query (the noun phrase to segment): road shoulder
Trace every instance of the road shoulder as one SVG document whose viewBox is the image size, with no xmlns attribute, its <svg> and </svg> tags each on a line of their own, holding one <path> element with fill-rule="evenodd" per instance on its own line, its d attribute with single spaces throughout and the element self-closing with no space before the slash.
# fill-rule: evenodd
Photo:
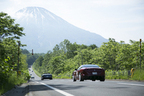
<svg viewBox="0 0 144 96">
<path fill-rule="evenodd" d="M 25 96 L 25 94 L 27 94 L 29 90 L 29 84 L 28 83 L 24 83 L 19 86 L 16 86 L 2 95 L 0 96 Z"/>
</svg>

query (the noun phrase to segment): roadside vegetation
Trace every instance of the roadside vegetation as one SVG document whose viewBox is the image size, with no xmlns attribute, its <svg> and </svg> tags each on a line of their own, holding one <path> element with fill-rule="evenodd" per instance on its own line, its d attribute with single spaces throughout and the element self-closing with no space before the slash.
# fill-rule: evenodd
<svg viewBox="0 0 144 96">
<path fill-rule="evenodd" d="M 33 64 L 33 68 L 39 72 L 39 74 L 48 73 L 54 74 L 53 75 L 53 77 L 56 78 L 71 78 L 72 74 L 73 71 L 83 64 L 95 64 L 105 69 L 106 73 L 106 79 L 120 79 L 139 80 L 144 80 L 143 76 L 144 74 L 144 48 L 144 42 L 142 42 L 141 51 L 141 70 L 140 67 L 140 43 L 141 42 L 137 41 L 130 40 L 130 44 L 126 44 L 124 41 L 116 42 L 115 39 L 111 38 L 109 38 L 109 42 L 104 42 L 99 48 L 94 44 L 88 46 L 83 44 L 81 45 L 76 43 L 72 43 L 68 40 L 66 39 L 62 42 L 54 47 L 52 51 L 48 51 L 44 56 L 40 56 Z M 133 69 L 134 67 L 135 71 L 131 72 L 132 67 Z"/>
<path fill-rule="evenodd" d="M 106 79 L 120 79 L 123 80 L 121 79 L 127 80 L 131 80 L 144 81 L 144 72 L 143 74 L 144 70 L 144 69 L 141 69 L 137 68 L 132 72 L 129 70 L 122 70 L 114 71 L 110 70 L 106 71 Z"/>
<path fill-rule="evenodd" d="M 139 70 L 141 69 L 137 69 L 134 71 L 134 75 L 129 79 L 131 80 L 135 80 L 144 81 L 144 69 Z"/>
<path fill-rule="evenodd" d="M 26 55 L 22 54 L 19 47 L 21 47 L 25 45 L 20 44 L 20 46 L 18 45 L 18 41 L 20 38 L 20 37 L 25 35 L 26 34 L 22 33 L 23 29 L 22 27 L 19 27 L 19 24 L 15 24 L 13 19 L 5 13 L 1 12 L 0 15 L 0 48 L 0 95 L 6 92 L 14 87 L 14 86 L 19 85 L 26 82 L 30 77 L 28 71 L 28 65 L 26 61 Z M 19 66 L 18 63 L 18 57 L 19 59 Z"/>
</svg>

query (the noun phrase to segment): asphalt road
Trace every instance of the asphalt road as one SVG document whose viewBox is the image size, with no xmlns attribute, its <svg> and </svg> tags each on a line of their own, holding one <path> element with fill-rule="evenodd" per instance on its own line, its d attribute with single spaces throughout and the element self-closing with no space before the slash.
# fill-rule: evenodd
<svg viewBox="0 0 144 96">
<path fill-rule="evenodd" d="M 56 79 L 50 80 L 44 79 L 46 80 L 40 80 L 40 76 L 39 78 L 34 72 L 30 71 L 30 73 L 34 78 L 35 79 L 31 79 L 30 83 L 30 87 L 28 96 L 144 96 L 144 82 L 128 81 L 117 81 L 107 80 L 104 82 L 96 81 L 86 80 L 81 82 L 79 81 L 73 82 L 72 79 Z"/>
</svg>

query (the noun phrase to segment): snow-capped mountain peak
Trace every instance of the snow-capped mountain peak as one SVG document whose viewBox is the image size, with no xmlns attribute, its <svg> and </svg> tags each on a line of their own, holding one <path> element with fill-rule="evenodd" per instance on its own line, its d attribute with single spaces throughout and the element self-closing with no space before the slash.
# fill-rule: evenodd
<svg viewBox="0 0 144 96">
<path fill-rule="evenodd" d="M 61 18 L 59 17 L 47 10 L 43 8 L 39 7 L 27 7 L 25 8 L 24 8 L 18 11 L 15 16 L 16 16 L 16 20 L 20 20 L 19 19 L 22 21 L 23 20 L 24 21 L 38 23 L 43 24 L 45 20 L 46 21 L 51 23 L 58 22 L 56 23 L 62 22 L 66 22 Z"/>
<path fill-rule="evenodd" d="M 26 7 L 16 12 L 16 23 L 20 24 L 21 27 L 24 27 L 24 31 L 22 32 L 26 33 L 26 36 L 22 37 L 21 40 L 22 44 L 26 44 L 28 46 L 26 47 L 29 51 L 29 49 L 34 49 L 36 53 L 37 52 L 45 52 L 52 49 L 55 45 L 60 43 L 61 42 L 65 39 L 67 39 L 71 42 L 73 43 L 75 42 L 78 44 L 87 44 L 85 45 L 95 44 L 98 46 L 100 46 L 102 42 L 107 41 L 107 40 L 99 35 L 79 28 L 71 24 L 59 17 L 47 10 L 43 8 L 39 7 Z"/>
</svg>

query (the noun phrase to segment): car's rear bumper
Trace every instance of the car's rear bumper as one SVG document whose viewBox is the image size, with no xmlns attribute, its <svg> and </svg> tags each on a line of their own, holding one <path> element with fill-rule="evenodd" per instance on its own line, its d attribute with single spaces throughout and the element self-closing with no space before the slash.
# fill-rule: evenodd
<svg viewBox="0 0 144 96">
<path fill-rule="evenodd" d="M 52 77 L 42 77 L 42 79 L 52 79 Z"/>
<path fill-rule="evenodd" d="M 86 80 L 102 80 L 100 79 L 105 78 L 105 76 L 101 76 L 93 75 L 91 76 L 83 76 L 83 79 Z"/>
<path fill-rule="evenodd" d="M 42 78 L 45 79 L 52 79 L 52 77 L 44 77 L 46 78 Z"/>
</svg>

